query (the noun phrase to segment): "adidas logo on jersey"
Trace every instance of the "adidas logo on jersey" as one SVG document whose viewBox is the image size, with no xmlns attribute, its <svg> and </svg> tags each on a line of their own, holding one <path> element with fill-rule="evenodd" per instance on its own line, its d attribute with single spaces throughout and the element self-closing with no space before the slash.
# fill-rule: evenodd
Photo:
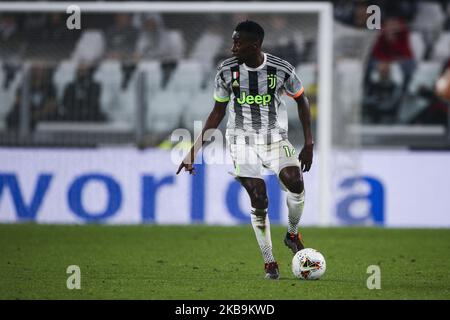
<svg viewBox="0 0 450 320">
<path fill-rule="evenodd" d="M 238 103 L 242 105 L 243 104 L 247 104 L 249 105 L 254 104 L 266 106 L 271 102 L 272 97 L 270 94 L 260 95 L 247 95 L 245 91 L 242 91 L 240 96 L 237 100 Z"/>
</svg>

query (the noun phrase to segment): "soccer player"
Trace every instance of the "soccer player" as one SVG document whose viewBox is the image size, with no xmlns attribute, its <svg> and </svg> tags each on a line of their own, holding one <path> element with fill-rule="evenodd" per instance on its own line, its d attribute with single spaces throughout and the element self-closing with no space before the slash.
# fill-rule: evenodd
<svg viewBox="0 0 450 320">
<path fill-rule="evenodd" d="M 298 226 L 303 209 L 305 196 L 302 172 L 309 171 L 312 164 L 313 152 L 313 140 L 311 130 L 309 105 L 301 82 L 296 74 L 293 66 L 283 59 L 262 51 L 264 30 L 258 23 L 246 20 L 237 25 L 232 36 L 233 44 L 231 50 L 234 57 L 224 60 L 219 66 L 215 80 L 214 107 L 208 118 L 200 135 L 178 168 L 177 175 L 183 168 L 191 174 L 196 173 L 193 164 L 197 153 L 208 138 L 208 130 L 217 128 L 229 108 L 226 136 L 235 169 L 234 174 L 248 193 L 251 201 L 251 222 L 264 259 L 265 279 L 279 279 L 278 265 L 273 255 L 269 220 L 267 212 L 268 200 L 265 183 L 262 176 L 262 169 L 267 168 L 277 174 L 281 185 L 287 193 L 288 218 L 289 224 L 284 243 L 294 254 L 304 248 Z M 297 158 L 293 147 L 287 138 L 287 129 L 278 122 L 278 111 L 283 93 L 289 95 L 297 102 L 299 118 L 302 124 L 305 144 Z"/>
</svg>

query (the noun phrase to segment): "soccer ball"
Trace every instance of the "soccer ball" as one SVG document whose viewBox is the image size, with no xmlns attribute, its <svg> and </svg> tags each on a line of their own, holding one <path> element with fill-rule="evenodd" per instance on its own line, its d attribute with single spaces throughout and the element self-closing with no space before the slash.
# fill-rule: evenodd
<svg viewBox="0 0 450 320">
<path fill-rule="evenodd" d="M 292 271 L 295 277 L 306 280 L 316 280 L 320 278 L 325 272 L 326 268 L 326 263 L 325 259 L 321 253 L 314 249 L 310 248 L 306 248 L 297 252 L 294 256 L 292 260 Z"/>
</svg>

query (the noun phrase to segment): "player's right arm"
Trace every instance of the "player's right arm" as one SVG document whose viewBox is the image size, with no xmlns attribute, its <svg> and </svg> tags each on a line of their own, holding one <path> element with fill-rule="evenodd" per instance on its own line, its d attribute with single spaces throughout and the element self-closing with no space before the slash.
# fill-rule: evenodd
<svg viewBox="0 0 450 320">
<path fill-rule="evenodd" d="M 225 81 L 223 63 L 218 69 L 215 78 L 214 85 L 214 98 L 215 102 L 214 107 L 207 119 L 201 134 L 196 140 L 194 144 L 178 168 L 176 174 L 178 174 L 183 168 L 191 174 L 195 174 L 193 164 L 196 156 L 206 140 L 207 142 L 213 130 L 209 129 L 216 129 L 226 114 L 226 109 L 230 98 L 231 90 Z"/>
<path fill-rule="evenodd" d="M 213 131 L 209 129 L 216 129 L 219 125 L 225 115 L 228 102 L 221 102 L 216 100 L 213 109 L 208 117 L 201 133 L 182 162 L 179 166 L 176 174 L 178 174 L 183 168 L 191 174 L 195 174 L 193 163 L 198 152 L 206 141 L 208 141 Z"/>
<path fill-rule="evenodd" d="M 299 160 L 301 164 L 301 168 L 304 173 L 310 170 L 312 164 L 313 154 L 313 148 L 314 144 L 312 135 L 311 124 L 311 115 L 309 103 L 304 92 L 304 88 L 294 69 L 285 83 L 285 87 L 287 94 L 293 98 L 297 102 L 298 112 L 299 118 L 302 125 L 304 138 L 305 143 L 299 155 Z"/>
</svg>

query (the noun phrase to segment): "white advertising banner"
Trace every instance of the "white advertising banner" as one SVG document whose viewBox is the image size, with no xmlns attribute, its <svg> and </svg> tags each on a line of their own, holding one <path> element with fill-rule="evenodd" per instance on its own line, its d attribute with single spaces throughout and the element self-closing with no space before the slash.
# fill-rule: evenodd
<svg viewBox="0 0 450 320">
<path fill-rule="evenodd" d="M 173 161 L 169 150 L 154 150 L 120 149 L 66 149 L 0 149 L 0 222 L 5 223 L 32 221 L 39 223 L 88 223 L 133 224 L 149 223 L 166 224 L 185 224 L 196 223 L 226 225 L 249 223 L 250 200 L 244 190 L 229 172 L 233 169 L 231 164 L 219 164 L 197 165 L 197 175 L 191 176 L 183 172 L 176 176 L 178 164 Z M 450 227 L 450 153 L 439 152 L 385 151 L 362 151 L 358 175 L 341 175 L 337 181 L 331 215 L 332 225 L 376 225 L 392 227 Z M 301 223 L 305 225 L 317 225 L 320 194 L 317 183 L 317 158 L 312 170 L 305 175 L 306 201 Z M 266 176 L 269 201 L 269 212 L 272 224 L 287 224 L 287 211 L 284 192 L 279 188 L 276 176 Z"/>
</svg>

